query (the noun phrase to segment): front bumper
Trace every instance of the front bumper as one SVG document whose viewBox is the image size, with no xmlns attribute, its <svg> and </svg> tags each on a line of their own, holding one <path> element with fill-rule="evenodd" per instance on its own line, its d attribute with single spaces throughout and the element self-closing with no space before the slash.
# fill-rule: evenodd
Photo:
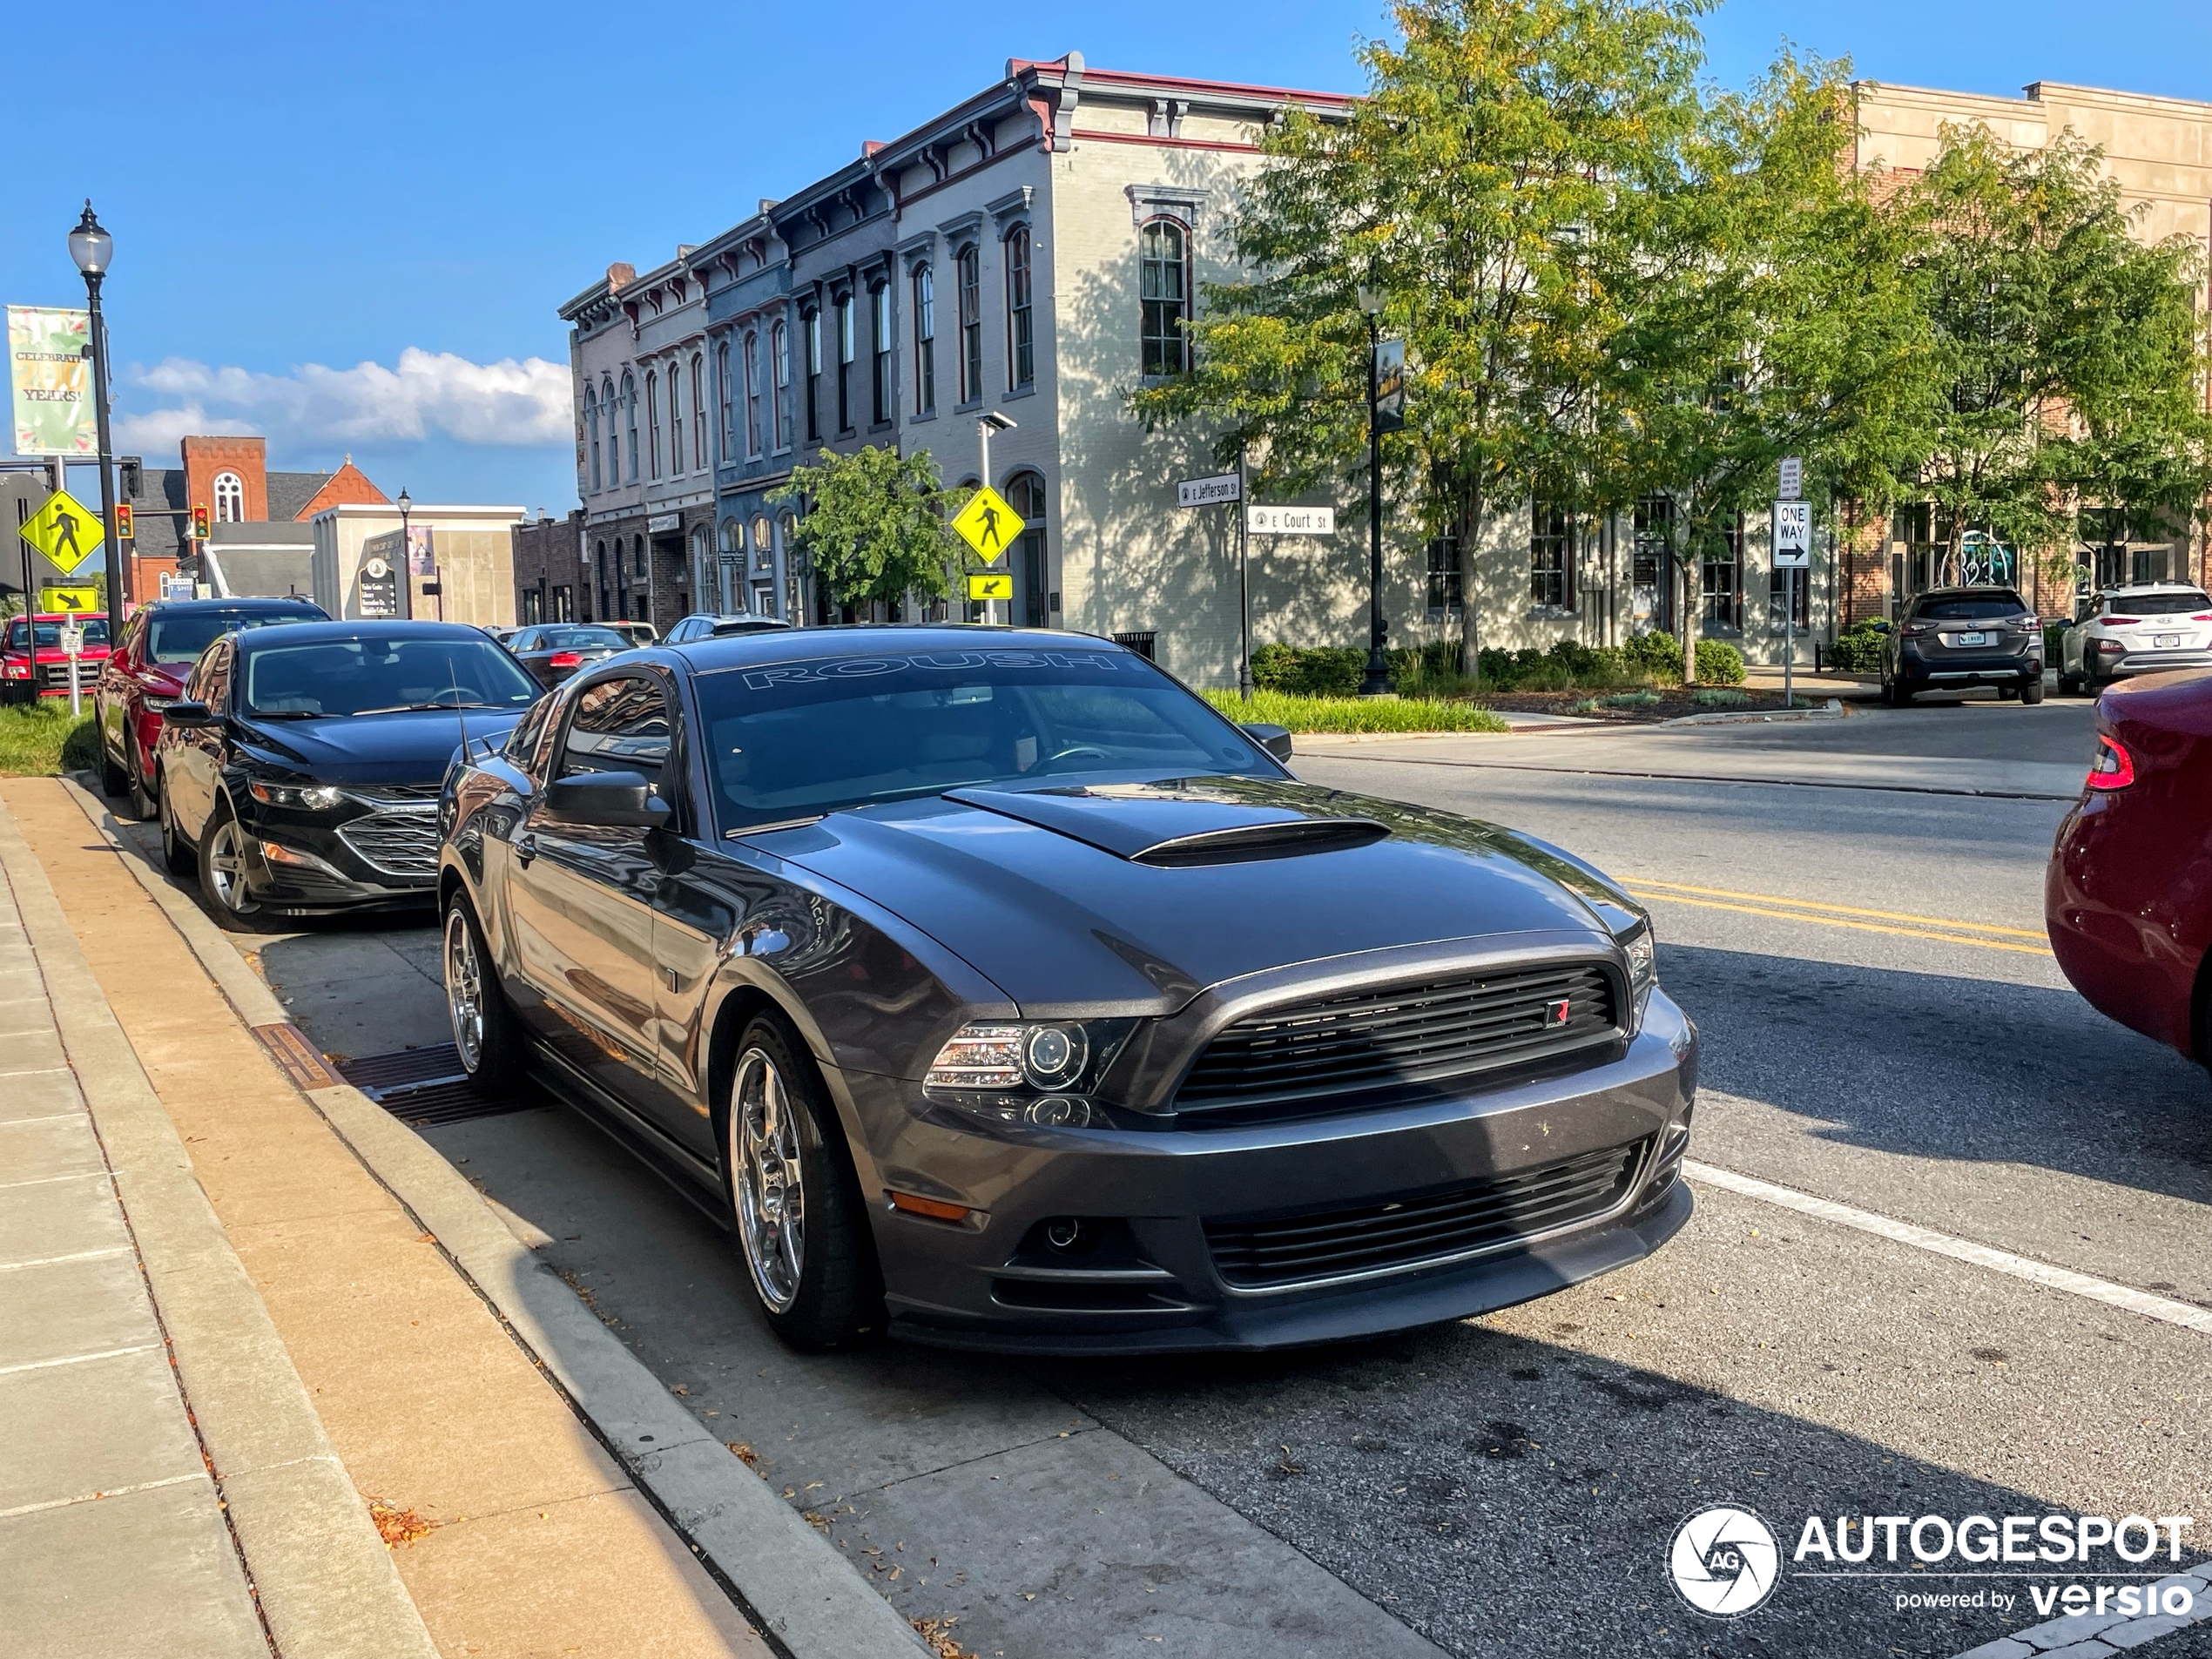
<svg viewBox="0 0 2212 1659">
<path fill-rule="evenodd" d="M 260 806 L 245 813 L 240 821 L 252 843 L 246 864 L 247 894 L 260 906 L 286 914 L 321 914 L 366 908 L 411 907 L 434 900 L 436 878 L 437 819 L 434 803 L 395 812 L 385 802 L 343 820 Z"/>
<path fill-rule="evenodd" d="M 1618 1058 L 1584 1070 L 1448 1097 L 1298 1122 L 1212 1129 L 1055 1129 L 989 1123 L 925 1099 L 911 1082 L 848 1073 L 831 1079 L 859 1119 L 873 1170 L 864 1175 L 894 1334 L 935 1345 L 1062 1354 L 1253 1350 L 1351 1339 L 1473 1315 L 1547 1294 L 1647 1257 L 1688 1221 L 1692 1199 L 1679 1177 L 1696 1085 L 1696 1031 L 1670 1000 L 1655 991 L 1641 1033 Z M 1494 1192 L 1538 1190 L 1559 1171 L 1610 1161 L 1622 1171 L 1600 1198 L 1534 1231 L 1478 1232 L 1412 1248 L 1379 1265 L 1258 1284 L 1239 1264 L 1236 1239 L 1301 1238 L 1312 1230 L 1386 1241 L 1415 1233 L 1404 1218 L 1477 1209 Z M 1050 1221 L 1078 1217 L 1103 1242 L 1096 1254 L 1061 1262 L 1039 1244 Z M 946 1223 L 890 1209 L 891 1189 L 971 1206 L 968 1223 Z"/>
<path fill-rule="evenodd" d="M 2101 678 L 2111 678 L 2178 671 L 2212 668 L 2212 649 L 2134 651 L 2114 658 L 2100 651 L 2094 658 L 2095 671 Z"/>
</svg>

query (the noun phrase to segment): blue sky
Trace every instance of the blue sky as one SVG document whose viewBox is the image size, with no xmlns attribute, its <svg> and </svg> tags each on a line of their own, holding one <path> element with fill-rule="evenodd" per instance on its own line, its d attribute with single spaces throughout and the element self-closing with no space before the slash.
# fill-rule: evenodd
<svg viewBox="0 0 2212 1659">
<path fill-rule="evenodd" d="M 87 193 L 118 239 L 106 297 L 118 369 L 118 445 L 173 462 L 177 429 L 266 431 L 275 466 L 331 466 L 348 451 L 389 493 L 553 508 L 573 505 L 573 474 L 560 435 L 567 347 L 556 308 L 617 259 L 646 267 L 853 157 L 864 138 L 890 138 L 999 77 L 1007 57 L 1053 57 L 1075 46 L 1095 64 L 1322 89 L 1358 90 L 1354 40 L 1384 26 L 1378 0 L 1132 0 L 1038 12 L 891 4 L 581 6 L 565 3 L 206 4 L 126 0 L 76 12 L 42 62 L 84 80 L 72 117 L 17 122 L 17 164 L 0 218 L 0 299 L 20 305 L 82 302 L 64 239 Z M 1883 80 L 2002 93 L 2043 78 L 2212 100 L 2212 6 L 2201 0 L 1862 0 L 1850 7 L 1786 0 L 1726 0 L 1705 23 L 1714 78 L 1740 84 L 1786 38 Z"/>
</svg>

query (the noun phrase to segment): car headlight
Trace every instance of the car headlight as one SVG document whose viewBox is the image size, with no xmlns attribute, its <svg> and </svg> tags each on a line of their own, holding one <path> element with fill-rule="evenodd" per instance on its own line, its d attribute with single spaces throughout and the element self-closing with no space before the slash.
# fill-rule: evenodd
<svg viewBox="0 0 2212 1659">
<path fill-rule="evenodd" d="M 1627 959 L 1631 993 L 1641 1015 L 1642 1005 L 1648 994 L 1656 985 L 1656 937 L 1649 920 L 1639 924 L 1632 932 L 1615 937 Z"/>
<path fill-rule="evenodd" d="M 285 809 L 314 811 L 327 811 L 339 806 L 345 799 L 344 791 L 333 786 L 292 786 L 254 780 L 248 784 L 250 795 L 262 803 Z"/>
<path fill-rule="evenodd" d="M 1032 1089 L 1049 1093 L 1082 1089 L 1103 1073 L 1134 1022 L 1120 1021 L 972 1023 L 962 1027 L 939 1051 L 924 1077 L 927 1088 L 959 1090 Z"/>
</svg>

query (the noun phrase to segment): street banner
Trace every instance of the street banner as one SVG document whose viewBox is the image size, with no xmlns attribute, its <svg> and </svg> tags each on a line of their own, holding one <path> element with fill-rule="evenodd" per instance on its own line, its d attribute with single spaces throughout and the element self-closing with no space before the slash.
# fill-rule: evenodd
<svg viewBox="0 0 2212 1659">
<path fill-rule="evenodd" d="M 97 450 L 96 415 L 91 389 L 89 313 L 82 310 L 11 306 L 6 308 L 15 451 L 18 455 L 96 455 Z"/>
<path fill-rule="evenodd" d="M 408 567 L 409 574 L 415 577 L 433 577 L 435 573 L 435 550 L 432 527 L 409 527 L 407 532 L 408 548 Z"/>
</svg>

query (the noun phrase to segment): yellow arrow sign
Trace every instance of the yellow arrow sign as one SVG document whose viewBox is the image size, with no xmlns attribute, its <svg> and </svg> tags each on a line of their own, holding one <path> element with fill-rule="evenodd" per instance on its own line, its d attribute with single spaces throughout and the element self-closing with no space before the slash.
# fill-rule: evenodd
<svg viewBox="0 0 2212 1659">
<path fill-rule="evenodd" d="M 985 562 L 995 562 L 1007 551 L 1025 528 L 1025 523 L 996 491 L 986 486 L 976 492 L 953 520 L 952 527 Z"/>
<path fill-rule="evenodd" d="M 38 601 L 41 612 L 64 615 L 98 612 L 100 609 L 98 589 L 91 586 L 44 587 L 39 590 Z"/>
<path fill-rule="evenodd" d="M 969 575 L 967 579 L 968 598 L 972 601 L 1012 600 L 1013 597 L 1013 579 L 1010 573 Z"/>
<path fill-rule="evenodd" d="M 100 516 L 88 510 L 65 491 L 55 491 L 42 507 L 18 527 L 21 536 L 57 568 L 73 573 L 98 553 L 105 539 Z"/>
</svg>

